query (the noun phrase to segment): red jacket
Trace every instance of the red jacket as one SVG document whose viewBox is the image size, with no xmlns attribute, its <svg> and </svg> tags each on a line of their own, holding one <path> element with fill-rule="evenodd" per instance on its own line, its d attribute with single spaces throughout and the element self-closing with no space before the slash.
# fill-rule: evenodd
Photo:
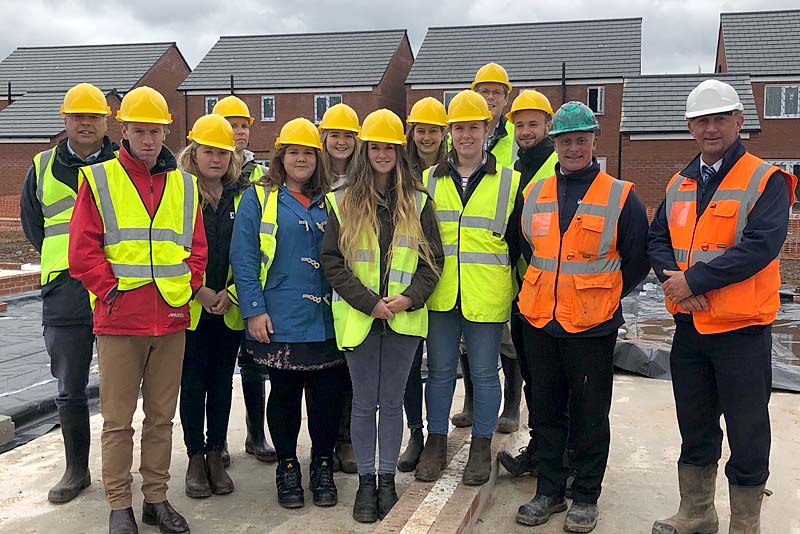
<svg viewBox="0 0 800 534">
<path fill-rule="evenodd" d="M 110 264 L 106 260 L 103 244 L 104 226 L 88 183 L 84 178 L 79 188 L 70 225 L 69 260 L 71 276 L 81 281 L 87 290 L 98 296 L 94 311 L 94 333 L 109 335 L 160 336 L 186 329 L 190 322 L 188 304 L 178 308 L 171 307 L 160 296 L 153 282 L 133 290 L 117 293 L 109 300 L 108 295 L 118 284 Z M 119 160 L 132 180 L 152 218 L 163 195 L 167 172 L 176 168 L 175 157 L 164 147 L 153 170 L 148 170 L 146 164 L 129 153 L 126 144 L 120 148 Z M 192 274 L 191 285 L 193 293 L 200 288 L 207 261 L 207 245 L 201 209 L 198 204 L 191 253 L 186 261 Z"/>
</svg>

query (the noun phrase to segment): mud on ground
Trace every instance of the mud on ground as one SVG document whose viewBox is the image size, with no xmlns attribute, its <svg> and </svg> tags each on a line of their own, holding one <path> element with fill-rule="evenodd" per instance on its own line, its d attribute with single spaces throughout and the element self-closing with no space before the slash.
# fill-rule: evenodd
<svg viewBox="0 0 800 534">
<path fill-rule="evenodd" d="M 0 229 L 0 263 L 18 263 L 22 264 L 29 263 L 40 263 L 40 255 L 32 245 L 26 239 L 21 229 Z"/>
</svg>

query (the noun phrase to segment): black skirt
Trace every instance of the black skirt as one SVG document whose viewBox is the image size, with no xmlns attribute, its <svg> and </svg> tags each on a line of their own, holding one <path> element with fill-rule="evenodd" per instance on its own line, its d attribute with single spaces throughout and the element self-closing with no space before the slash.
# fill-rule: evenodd
<svg viewBox="0 0 800 534">
<path fill-rule="evenodd" d="M 257 366 L 265 370 L 272 368 L 291 370 L 320 370 L 344 364 L 346 360 L 342 352 L 338 350 L 335 339 L 331 339 L 321 342 L 308 342 L 292 343 L 278 342 L 264 343 L 247 339 L 246 344 L 246 352 L 240 356 L 241 363 Z"/>
</svg>

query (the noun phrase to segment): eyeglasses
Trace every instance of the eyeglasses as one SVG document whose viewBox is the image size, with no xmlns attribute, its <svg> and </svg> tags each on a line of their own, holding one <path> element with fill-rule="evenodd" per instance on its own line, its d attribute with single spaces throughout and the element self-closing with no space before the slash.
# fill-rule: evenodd
<svg viewBox="0 0 800 534">
<path fill-rule="evenodd" d="M 496 89 L 498 90 L 479 89 L 477 92 L 485 98 L 492 96 L 496 98 L 500 98 L 506 96 L 506 92 L 503 90 Z"/>
</svg>

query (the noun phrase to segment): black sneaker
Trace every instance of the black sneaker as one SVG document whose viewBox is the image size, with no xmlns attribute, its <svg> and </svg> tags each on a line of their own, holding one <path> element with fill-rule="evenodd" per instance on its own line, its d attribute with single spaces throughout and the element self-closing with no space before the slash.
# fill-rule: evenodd
<svg viewBox="0 0 800 534">
<path fill-rule="evenodd" d="M 567 504 L 564 497 L 555 498 L 537 494 L 527 503 L 519 507 L 516 519 L 521 524 L 533 526 L 541 525 L 547 522 L 552 514 L 567 510 Z"/>
<path fill-rule="evenodd" d="M 313 496 L 313 504 L 324 507 L 337 505 L 338 500 L 338 493 L 334 482 L 333 471 L 333 461 L 331 457 L 313 457 L 310 469 L 310 486 Z"/>
<path fill-rule="evenodd" d="M 500 464 L 510 473 L 514 476 L 520 476 L 525 474 L 529 474 L 533 476 L 538 476 L 539 461 L 533 453 L 531 446 L 520 448 L 518 456 L 513 456 L 508 452 L 504 450 L 498 453 L 497 458 Z"/>
<path fill-rule="evenodd" d="M 279 460 L 276 470 L 276 480 L 278 499 L 279 504 L 285 508 L 298 508 L 304 506 L 304 497 L 302 485 L 302 477 L 299 463 L 296 457 L 289 459 L 283 459 Z"/>
</svg>

